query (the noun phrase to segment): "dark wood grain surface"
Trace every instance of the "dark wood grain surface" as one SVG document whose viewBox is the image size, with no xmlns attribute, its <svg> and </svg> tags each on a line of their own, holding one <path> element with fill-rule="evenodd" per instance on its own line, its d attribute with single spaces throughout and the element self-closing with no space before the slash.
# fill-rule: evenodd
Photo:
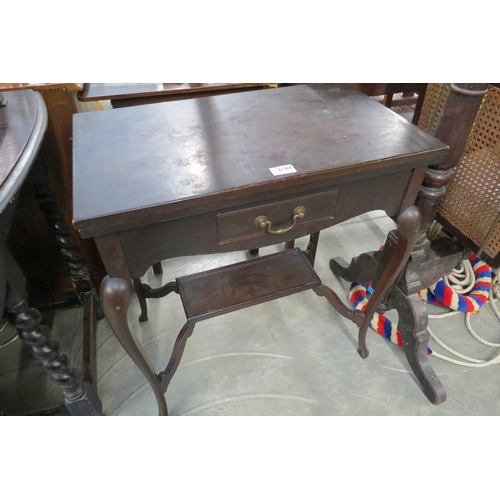
<svg viewBox="0 0 500 500">
<path fill-rule="evenodd" d="M 446 146 L 385 107 L 346 85 L 303 85 L 276 89 L 119 109 L 74 115 L 74 226 L 91 236 L 94 228 L 117 221 L 117 214 L 125 229 L 128 222 L 133 223 L 133 216 L 166 215 L 173 210 L 205 204 L 253 193 L 274 192 L 285 187 L 303 184 L 306 176 L 309 183 L 392 166 L 398 171 L 442 160 L 447 152 Z M 298 172 L 282 176 L 273 176 L 269 168 L 292 164 Z"/>
<path fill-rule="evenodd" d="M 260 87 L 268 84 L 260 83 L 85 83 L 82 91 L 78 95 L 78 99 L 83 102 L 99 100 L 108 100 L 136 98 L 173 94 L 186 94 L 204 92 L 228 90 L 230 89 Z"/>
<path fill-rule="evenodd" d="M 310 266 L 303 252 L 298 247 L 284 252 L 277 253 L 246 262 L 241 262 L 176 279 L 185 310 L 187 319 L 198 321 L 267 301 L 309 289 L 320 284 L 321 280 Z"/>
<path fill-rule="evenodd" d="M 10 174 L 24 151 L 28 143 L 36 122 L 37 114 L 36 96 L 33 91 L 28 90 L 5 94 L 8 102 L 6 107 L 0 107 L 0 187 L 4 184 Z"/>
</svg>

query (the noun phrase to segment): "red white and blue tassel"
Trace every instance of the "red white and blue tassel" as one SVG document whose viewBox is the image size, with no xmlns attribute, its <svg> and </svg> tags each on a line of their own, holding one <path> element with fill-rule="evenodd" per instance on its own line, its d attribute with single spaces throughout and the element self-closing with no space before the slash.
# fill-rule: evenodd
<svg viewBox="0 0 500 500">
<path fill-rule="evenodd" d="M 425 301 L 440 306 L 447 307 L 455 311 L 477 314 L 479 310 L 486 302 L 491 292 L 492 283 L 491 274 L 491 268 L 472 253 L 469 259 L 474 273 L 475 283 L 469 295 L 460 294 L 449 283 L 447 279 L 443 278 L 430 287 L 419 292 L 420 297 Z M 396 326 L 383 314 L 375 313 L 370 324 L 371 328 L 388 340 L 401 347 L 403 346 L 402 337 Z M 368 304 L 369 298 L 373 291 L 370 283 L 364 283 L 352 282 L 349 293 L 349 299 L 354 309 L 365 310 Z M 434 351 L 427 346 L 428 355 L 433 355 Z"/>
</svg>

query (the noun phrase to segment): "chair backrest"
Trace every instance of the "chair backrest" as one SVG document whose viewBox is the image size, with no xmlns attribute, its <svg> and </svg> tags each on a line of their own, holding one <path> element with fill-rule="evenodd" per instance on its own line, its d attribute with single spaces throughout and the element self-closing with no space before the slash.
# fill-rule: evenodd
<svg viewBox="0 0 500 500">
<path fill-rule="evenodd" d="M 500 267 L 500 88 L 490 84 L 481 103 L 460 158 L 453 171 L 452 177 L 446 188 L 447 192 L 438 204 L 436 220 L 462 243 L 473 251 L 481 253 L 480 257 L 494 268 Z M 443 112 L 453 84 L 429 84 L 418 123 L 419 127 L 430 133 L 434 133 L 439 122 L 443 117 Z M 459 121 L 460 115 L 453 119 Z"/>
</svg>

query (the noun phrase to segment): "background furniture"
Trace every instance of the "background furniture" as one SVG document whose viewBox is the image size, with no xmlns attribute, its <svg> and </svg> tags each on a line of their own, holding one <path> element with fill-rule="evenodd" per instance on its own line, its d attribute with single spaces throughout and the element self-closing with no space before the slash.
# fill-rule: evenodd
<svg viewBox="0 0 500 500">
<path fill-rule="evenodd" d="M 32 89 L 40 93 L 46 106 L 48 117 L 47 130 L 40 149 L 38 160 L 43 166 L 42 172 L 47 176 L 49 190 L 54 194 L 46 196 L 45 203 L 49 203 L 52 196 L 57 197 L 59 207 L 64 218 L 64 222 L 75 245 L 73 257 L 68 254 L 69 249 L 63 249 L 66 254 L 61 253 L 61 248 L 39 207 L 40 201 L 33 186 L 22 186 L 16 211 L 14 215 L 15 229 L 8 235 L 7 246 L 16 257 L 26 279 L 26 286 L 31 303 L 42 309 L 56 306 L 81 304 L 81 296 L 75 288 L 80 280 L 79 274 L 73 272 L 73 268 L 68 266 L 68 258 L 75 258 L 77 252 L 87 269 L 93 285 L 98 286 L 104 276 L 104 268 L 93 240 L 82 240 L 72 225 L 72 124 L 73 114 L 77 112 L 76 101 L 76 92 L 82 89 L 81 84 L 69 83 L 0 83 L 0 91 L 8 100 L 10 91 L 22 89 Z"/>
<path fill-rule="evenodd" d="M 78 93 L 78 99 L 83 102 L 110 100 L 113 108 L 125 107 L 129 106 L 194 98 L 264 89 L 277 87 L 279 84 L 261 83 L 86 83 Z"/>
<path fill-rule="evenodd" d="M 392 103 L 394 94 L 399 93 L 418 94 L 417 98 L 412 97 L 399 99 L 398 98 L 397 105 L 410 104 L 416 104 L 416 106 L 413 114 L 412 123 L 418 123 L 421 110 L 425 96 L 427 85 L 426 83 L 350 83 L 349 85 L 369 96 L 384 96 L 384 105 L 389 108 L 397 102 Z"/>
<path fill-rule="evenodd" d="M 59 342 L 50 339 L 50 329 L 41 323 L 41 313 L 36 309 L 28 306 L 26 288 L 26 279 L 6 246 L 7 235 L 12 224 L 18 198 L 21 187 L 27 181 L 40 149 L 47 126 L 47 111 L 40 94 L 28 90 L 9 92 L 0 108 L 0 303 L 0 311 L 6 310 L 8 316 L 16 327 L 20 338 L 30 349 L 32 354 L 41 361 L 43 369 L 50 375 L 50 379 L 63 390 L 66 406 L 71 413 L 77 415 L 97 415 L 101 413 L 101 403 L 92 385 L 93 372 L 88 365 L 83 371 L 87 378 L 81 378 L 71 367 L 68 357 L 59 353 Z M 43 176 L 36 181 L 37 188 L 42 191 L 46 190 Z M 94 312 L 93 294 L 89 290 L 90 314 Z M 8 402 L 1 401 L 2 414 L 8 414 Z M 39 411 L 48 409 L 46 401 L 41 400 Z M 49 207 L 55 209 L 54 203 L 50 202 Z M 35 379 L 33 385 L 39 385 Z"/>
<path fill-rule="evenodd" d="M 478 84 L 430 84 L 427 93 L 418 125 L 422 129 L 439 137 L 448 129 L 448 142 L 452 148 L 452 153 L 446 161 L 454 169 L 446 193 L 437 206 L 436 220 L 461 243 L 476 253 L 491 266 L 497 269 L 500 265 L 500 179 L 500 89 L 496 85 Z"/>
</svg>

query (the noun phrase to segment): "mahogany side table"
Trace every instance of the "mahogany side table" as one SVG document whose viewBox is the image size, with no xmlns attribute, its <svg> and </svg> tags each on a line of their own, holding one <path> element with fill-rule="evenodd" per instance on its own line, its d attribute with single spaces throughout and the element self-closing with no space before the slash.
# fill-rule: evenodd
<svg viewBox="0 0 500 500">
<path fill-rule="evenodd" d="M 359 352 L 362 357 L 369 355 L 364 342 L 372 314 L 389 296 L 416 246 L 425 244 L 426 222 L 437 198 L 432 190 L 420 187 L 429 170 L 437 169 L 447 154 L 447 146 L 368 97 L 346 85 L 321 84 L 297 86 L 118 109 L 74 115 L 74 224 L 84 238 L 94 237 L 108 273 L 101 286 L 102 307 L 113 332 L 145 376 L 155 394 L 161 416 L 169 414 L 164 394 L 181 358 L 184 346 L 197 320 L 307 289 L 327 298 L 334 308 L 359 326 Z M 274 256 L 272 265 L 263 257 L 199 275 L 179 278 L 156 290 L 145 290 L 144 297 L 160 297 L 172 292 L 179 293 L 188 319 L 181 331 L 166 369 L 158 374 L 129 328 L 127 312 L 134 291 L 133 280 L 141 277 L 153 263 L 172 257 L 253 249 L 310 235 L 371 210 L 384 210 L 398 225 L 376 263 L 373 283 L 374 291 L 366 312 L 352 311 L 314 274 L 314 247 L 302 257 L 291 248 Z M 427 337 L 405 328 L 406 356 L 427 397 L 435 404 L 444 401 L 445 392 L 426 358 Z M 207 283 L 218 283 L 212 302 L 205 291 Z"/>
</svg>

